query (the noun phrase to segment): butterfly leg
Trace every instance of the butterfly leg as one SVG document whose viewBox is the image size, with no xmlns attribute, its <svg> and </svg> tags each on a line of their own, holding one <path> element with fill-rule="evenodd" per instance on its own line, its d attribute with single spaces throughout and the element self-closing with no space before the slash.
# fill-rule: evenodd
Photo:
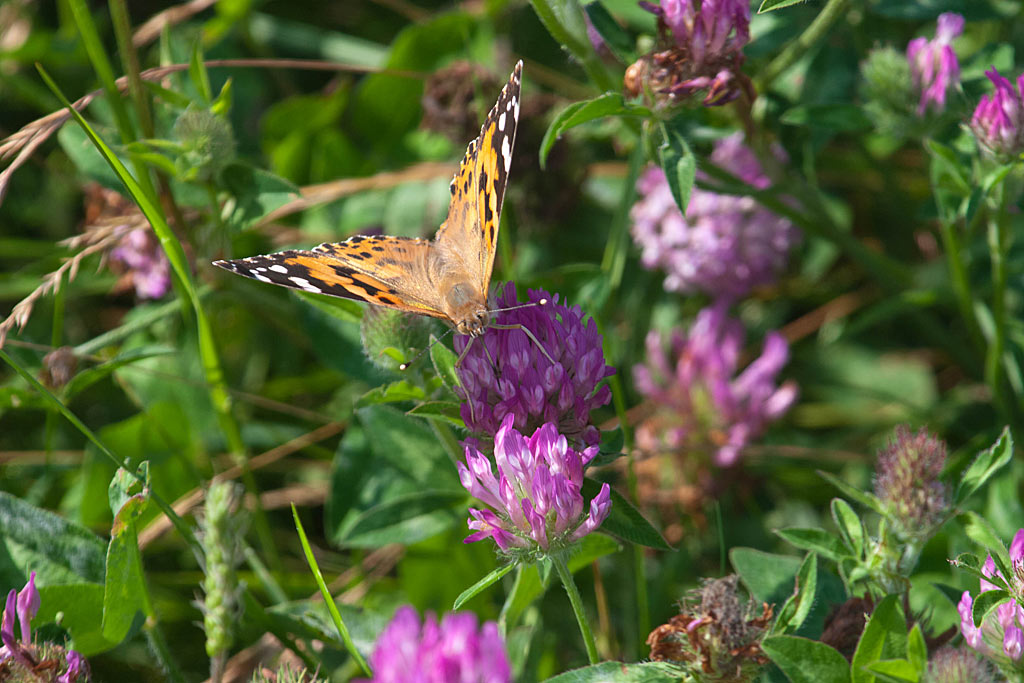
<svg viewBox="0 0 1024 683">
<path fill-rule="evenodd" d="M 521 324 L 508 324 L 508 325 L 492 323 L 489 327 L 495 329 L 505 329 L 507 330 L 518 329 L 524 332 L 533 342 L 552 365 L 556 365 L 556 362 L 548 353 L 533 333 L 527 328 Z"/>
</svg>

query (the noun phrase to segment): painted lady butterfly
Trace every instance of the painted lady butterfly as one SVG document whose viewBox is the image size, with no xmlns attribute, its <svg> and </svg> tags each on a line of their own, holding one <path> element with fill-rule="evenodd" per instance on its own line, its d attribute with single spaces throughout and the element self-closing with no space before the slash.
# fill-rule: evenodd
<svg viewBox="0 0 1024 683">
<path fill-rule="evenodd" d="M 311 250 L 294 250 L 234 260 L 214 261 L 214 265 L 253 279 L 305 291 L 355 299 L 408 312 L 441 318 L 459 333 L 473 337 L 481 335 L 491 323 L 488 295 L 498 237 L 500 215 L 512 157 L 519 115 L 522 61 L 518 62 L 482 127 L 478 138 L 470 142 L 459 169 L 450 186 L 452 197 L 447 217 L 432 240 L 391 236 L 354 236 L 344 242 L 323 244 Z"/>
</svg>

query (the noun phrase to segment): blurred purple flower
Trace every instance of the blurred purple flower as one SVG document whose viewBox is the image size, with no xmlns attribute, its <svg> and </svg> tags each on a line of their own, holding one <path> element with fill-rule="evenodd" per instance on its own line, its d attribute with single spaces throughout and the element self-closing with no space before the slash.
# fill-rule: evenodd
<svg viewBox="0 0 1024 683">
<path fill-rule="evenodd" d="M 111 258 L 123 265 L 131 275 L 132 280 L 137 296 L 141 298 L 158 299 L 165 295 L 171 286 L 169 261 L 149 228 L 136 228 L 127 233 L 121 240 L 118 246 L 111 251 Z"/>
<path fill-rule="evenodd" d="M 998 577 L 1008 584 L 1009 592 L 1014 599 L 997 607 L 995 616 L 989 616 L 980 627 L 975 625 L 972 616 L 973 600 L 969 590 L 963 592 L 958 608 L 961 619 L 961 628 L 967 645 L 988 657 L 1006 671 L 1024 672 L 1022 657 L 1024 653 L 1024 609 L 1018 601 L 1024 598 L 1024 527 L 1015 534 L 1009 549 L 1011 576 L 1007 579 L 997 570 L 992 557 L 988 555 L 981 572 L 988 578 Z M 1001 588 L 1002 587 L 983 579 L 980 582 L 980 593 Z"/>
<path fill-rule="evenodd" d="M 991 666 L 986 660 L 980 659 L 976 653 L 969 649 L 946 646 L 934 653 L 929 659 L 927 673 L 922 680 L 928 683 L 995 683 L 996 679 L 995 673 Z"/>
<path fill-rule="evenodd" d="M 946 517 L 951 505 L 949 487 L 939 479 L 946 462 L 946 444 L 923 428 L 913 435 L 905 424 L 896 428 L 895 439 L 879 452 L 874 491 L 886 509 L 901 539 L 913 538 L 926 539 Z"/>
<path fill-rule="evenodd" d="M 670 291 L 703 291 L 714 297 L 734 300 L 745 296 L 753 287 L 772 283 L 787 263 L 789 250 L 800 240 L 800 233 L 791 222 L 760 206 L 752 197 L 725 195 L 694 188 L 684 217 L 675 202 L 663 170 L 653 166 L 641 176 L 636 184 L 640 197 L 631 212 L 633 238 L 641 250 L 641 263 L 648 268 L 661 268 L 666 271 L 665 288 Z M 737 133 L 717 142 L 710 160 L 756 189 L 766 189 L 771 183 L 753 153 L 742 141 L 742 134 Z M 785 158 L 779 149 L 776 155 Z"/>
<path fill-rule="evenodd" d="M 38 612 L 41 601 L 35 582 L 36 573 L 32 570 L 29 580 L 20 592 L 13 589 L 9 591 L 0 621 L 0 665 L 5 665 L 0 673 L 7 672 L 13 680 L 45 680 L 54 680 L 50 678 L 42 678 L 37 672 L 41 670 L 56 672 L 63 668 L 66 672 L 55 679 L 60 683 L 75 683 L 81 680 L 87 680 L 89 670 L 87 662 L 79 653 L 47 643 L 38 646 L 32 641 L 31 622 Z M 52 668 L 41 667 L 44 661 L 54 661 L 56 666 Z M 15 621 L 20 625 L 20 640 L 15 637 Z M 59 662 L 61 658 L 65 659 L 64 665 Z"/>
<path fill-rule="evenodd" d="M 398 610 L 390 623 L 379 636 L 370 659 L 374 675 L 371 683 L 404 683 L 412 681 L 419 683 L 511 683 L 511 672 L 503 641 L 494 622 L 486 622 L 478 630 L 476 615 L 467 612 L 446 614 L 439 625 L 433 613 L 428 613 L 422 625 L 415 609 L 405 605 Z"/>
<path fill-rule="evenodd" d="M 69 650 L 66 654 L 67 668 L 64 674 L 60 675 L 57 680 L 57 683 L 75 683 L 76 681 L 88 679 L 89 669 L 88 663 L 84 657 L 79 653 L 73 650 Z"/>
<path fill-rule="evenodd" d="M 475 341 L 457 371 L 464 400 L 460 412 L 470 432 L 494 436 L 506 415 L 513 415 L 517 429 L 527 431 L 550 421 L 576 446 L 597 444 L 601 436 L 590 420 L 591 411 L 610 402 L 612 393 L 606 385 L 598 387 L 601 380 L 615 373 L 614 369 L 605 364 L 601 337 L 593 319 L 585 319 L 581 308 L 559 304 L 559 297 L 542 290 L 530 290 L 530 302 L 548 299 L 546 304 L 497 313 L 495 322 L 501 325 L 521 325 L 532 332 L 555 364 L 553 364 L 523 330 L 488 328 L 483 336 Z M 513 283 L 507 283 L 495 307 L 506 308 L 519 304 Z M 465 336 L 455 336 L 455 351 L 461 354 L 470 340 Z"/>
<path fill-rule="evenodd" d="M 683 100 L 700 91 L 707 91 L 703 101 L 704 106 L 718 106 L 734 100 L 747 85 L 743 80 L 740 71 L 744 58 L 742 50 L 749 40 L 750 7 L 746 0 L 663 0 L 659 6 L 646 1 L 639 4 L 659 17 L 659 28 L 670 31 L 674 48 L 649 55 L 632 67 L 632 80 L 643 79 L 650 88 L 675 100 Z M 635 95 L 642 91 L 643 83 L 626 84 Z"/>
<path fill-rule="evenodd" d="M 497 467 L 496 478 L 489 459 L 473 447 L 466 447 L 466 464 L 457 463 L 461 483 L 473 496 L 494 510 L 470 509 L 469 527 L 476 531 L 464 540 L 468 543 L 491 537 L 503 552 L 538 551 L 545 553 L 562 550 L 598 528 L 609 514 L 611 505 L 609 484 L 605 483 L 589 505 L 589 515 L 584 515 L 584 501 L 581 493 L 584 466 L 599 452 L 595 445 L 579 452 L 569 448 L 567 440 L 551 423 L 544 424 L 528 439 L 513 428 L 514 415 L 509 414 L 504 419 L 495 438 L 494 454 Z"/>
<path fill-rule="evenodd" d="M 946 97 L 949 90 L 959 85 L 960 70 L 956 55 L 951 46 L 952 40 L 963 32 L 964 19 L 960 14 L 946 12 L 938 17 L 935 38 L 930 41 L 923 37 L 912 40 L 907 47 L 907 56 L 914 85 L 922 91 L 917 112 L 923 117 L 930 103 L 938 113 L 944 110 Z"/>
<path fill-rule="evenodd" d="M 997 157 L 1012 158 L 1018 157 L 1024 149 L 1024 74 L 1018 77 L 1016 91 L 1009 80 L 999 74 L 994 67 L 985 72 L 995 87 L 995 91 L 991 96 L 983 95 L 970 121 L 970 127 L 977 140 Z"/>
<path fill-rule="evenodd" d="M 713 449 L 713 462 L 720 467 L 730 467 L 738 461 L 745 446 L 762 434 L 768 424 L 786 413 L 797 398 L 796 384 L 788 381 L 777 387 L 776 378 L 788 359 L 788 346 L 781 334 L 772 331 L 766 335 L 763 353 L 734 378 L 744 338 L 742 322 L 727 317 L 724 304 L 719 304 L 700 311 L 687 336 L 678 331 L 672 333 L 672 358 L 665 357 L 659 334 L 653 331 L 647 335 L 648 363 L 633 368 L 635 385 L 657 409 L 655 416 L 638 426 L 636 436 L 639 447 L 648 452 Z"/>
</svg>

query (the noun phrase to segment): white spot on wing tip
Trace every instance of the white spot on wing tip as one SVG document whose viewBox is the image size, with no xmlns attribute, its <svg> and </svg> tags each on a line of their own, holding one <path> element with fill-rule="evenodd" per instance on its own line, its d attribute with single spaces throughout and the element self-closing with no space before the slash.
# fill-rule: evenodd
<svg viewBox="0 0 1024 683">
<path fill-rule="evenodd" d="M 501 132 L 505 130 L 506 117 L 506 113 L 502 112 L 498 120 L 498 128 Z"/>
<path fill-rule="evenodd" d="M 284 266 L 279 264 L 276 264 L 269 267 L 269 270 L 279 273 L 284 274 L 288 273 L 288 269 Z"/>
<path fill-rule="evenodd" d="M 502 140 L 502 147 L 501 151 L 506 174 L 510 171 L 510 169 L 512 158 L 512 152 L 509 141 L 509 137 L 505 136 Z"/>
<path fill-rule="evenodd" d="M 321 289 L 313 285 L 307 280 L 303 278 L 293 276 L 288 278 L 291 281 L 300 288 L 305 291 L 315 293 L 322 293 Z"/>
<path fill-rule="evenodd" d="M 259 281 L 267 283 L 273 284 L 273 281 L 269 278 L 253 271 L 252 272 L 253 277 Z"/>
</svg>

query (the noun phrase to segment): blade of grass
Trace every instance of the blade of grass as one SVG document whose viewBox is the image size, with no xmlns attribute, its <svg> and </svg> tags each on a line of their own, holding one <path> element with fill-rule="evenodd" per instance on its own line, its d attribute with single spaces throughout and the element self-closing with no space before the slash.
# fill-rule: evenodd
<svg viewBox="0 0 1024 683">
<path fill-rule="evenodd" d="M 372 673 L 366 661 L 358 651 L 343 620 L 319 568 L 298 515 L 294 502 L 291 507 L 295 524 L 305 556 L 334 623 L 348 651 L 366 676 L 371 677 Z"/>
</svg>

